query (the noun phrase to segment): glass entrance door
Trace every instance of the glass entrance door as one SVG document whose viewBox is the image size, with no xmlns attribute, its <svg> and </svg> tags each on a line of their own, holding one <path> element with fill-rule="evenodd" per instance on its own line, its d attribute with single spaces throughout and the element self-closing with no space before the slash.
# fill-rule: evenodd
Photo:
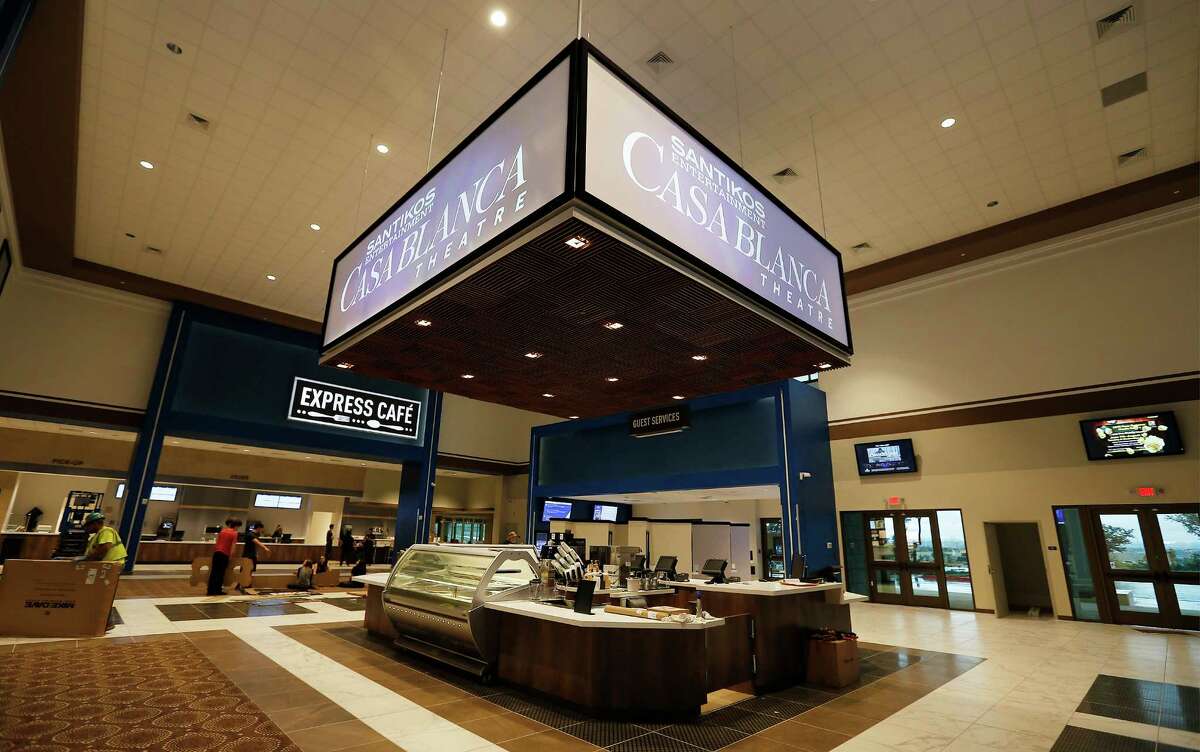
<svg viewBox="0 0 1200 752">
<path fill-rule="evenodd" d="M 783 532 L 781 518 L 764 518 L 760 520 L 761 547 L 763 562 L 763 579 L 768 580 L 783 579 L 786 575 L 783 548 Z"/>
<path fill-rule="evenodd" d="M 948 607 L 945 571 L 936 514 L 932 512 L 903 511 L 868 514 L 866 528 L 871 600 L 886 603 Z"/>
<path fill-rule="evenodd" d="M 1120 623 L 1195 629 L 1200 627 L 1200 514 L 1188 508 L 1122 506 L 1094 508 L 1092 512 L 1096 532 L 1104 594 L 1114 621 Z"/>
</svg>

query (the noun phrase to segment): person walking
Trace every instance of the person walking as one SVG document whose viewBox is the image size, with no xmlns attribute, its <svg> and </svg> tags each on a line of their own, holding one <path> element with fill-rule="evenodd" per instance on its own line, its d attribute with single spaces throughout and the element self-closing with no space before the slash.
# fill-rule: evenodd
<svg viewBox="0 0 1200 752">
<path fill-rule="evenodd" d="M 340 538 L 340 550 L 339 563 L 343 565 L 347 562 L 354 563 L 355 559 L 355 543 L 350 526 L 345 526 L 342 530 Z"/>
<path fill-rule="evenodd" d="M 248 528 L 243 549 L 243 558 L 250 560 L 250 570 L 251 574 L 257 569 L 258 557 L 260 552 L 266 554 L 271 550 L 261 540 L 261 534 L 258 529 L 253 524 Z M 235 588 L 240 592 L 245 592 L 240 582 Z"/>
<path fill-rule="evenodd" d="M 325 551 L 324 558 L 328 561 L 332 559 L 334 532 L 334 524 L 331 523 L 326 533 L 325 540 Z"/>
<path fill-rule="evenodd" d="M 230 517 L 225 520 L 225 527 L 218 533 L 213 552 L 207 591 L 207 595 L 225 595 L 223 588 L 224 577 L 237 540 L 237 530 L 241 525 L 241 519 Z"/>
</svg>

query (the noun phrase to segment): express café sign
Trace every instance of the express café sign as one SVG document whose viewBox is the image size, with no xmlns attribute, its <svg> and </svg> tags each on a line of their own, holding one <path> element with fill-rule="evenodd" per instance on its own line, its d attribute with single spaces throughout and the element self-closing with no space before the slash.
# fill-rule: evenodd
<svg viewBox="0 0 1200 752">
<path fill-rule="evenodd" d="M 678 432 L 690 428 L 690 411 L 686 404 L 672 407 L 637 413 L 631 416 L 629 422 L 629 435 L 639 438 Z"/>
<path fill-rule="evenodd" d="M 723 160 L 593 58 L 588 58 L 586 152 L 586 190 L 736 282 L 755 295 L 847 348 L 850 343 L 838 255 Z"/>
<path fill-rule="evenodd" d="M 288 419 L 330 427 L 379 434 L 398 438 L 417 439 L 419 435 L 421 405 L 419 401 L 295 377 L 291 396 Z"/>
<path fill-rule="evenodd" d="M 337 259 L 328 300 L 323 345 L 328 346 L 446 272 L 537 209 L 564 192 L 568 63 L 564 61 L 473 139 Z"/>
</svg>

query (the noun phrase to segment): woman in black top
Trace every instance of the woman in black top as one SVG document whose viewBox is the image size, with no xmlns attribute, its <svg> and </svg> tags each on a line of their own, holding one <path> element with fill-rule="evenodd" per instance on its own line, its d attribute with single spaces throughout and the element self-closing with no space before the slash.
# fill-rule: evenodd
<svg viewBox="0 0 1200 752">
<path fill-rule="evenodd" d="M 257 569 L 257 562 L 259 553 L 269 553 L 269 548 L 260 541 L 260 534 L 257 528 L 251 527 L 246 531 L 245 542 L 243 549 L 243 557 L 251 561 L 251 573 Z M 242 586 L 239 584 L 236 589 L 243 590 Z"/>
<path fill-rule="evenodd" d="M 355 559 L 354 553 L 355 543 L 350 526 L 342 528 L 340 539 L 341 550 L 340 551 L 339 563 L 343 565 L 347 562 L 353 563 Z"/>
</svg>

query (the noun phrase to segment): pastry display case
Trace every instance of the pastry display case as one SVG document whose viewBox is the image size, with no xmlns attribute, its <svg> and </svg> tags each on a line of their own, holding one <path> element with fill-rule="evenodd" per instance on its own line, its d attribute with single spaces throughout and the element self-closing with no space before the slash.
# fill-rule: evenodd
<svg viewBox="0 0 1200 752">
<path fill-rule="evenodd" d="M 525 600 L 533 597 L 538 569 L 535 549 L 531 546 L 441 545 L 413 545 L 403 553 L 392 570 L 382 596 L 384 609 L 395 628 L 399 646 L 486 677 L 495 657 L 495 646 L 490 643 L 484 603 L 497 600 Z"/>
</svg>

